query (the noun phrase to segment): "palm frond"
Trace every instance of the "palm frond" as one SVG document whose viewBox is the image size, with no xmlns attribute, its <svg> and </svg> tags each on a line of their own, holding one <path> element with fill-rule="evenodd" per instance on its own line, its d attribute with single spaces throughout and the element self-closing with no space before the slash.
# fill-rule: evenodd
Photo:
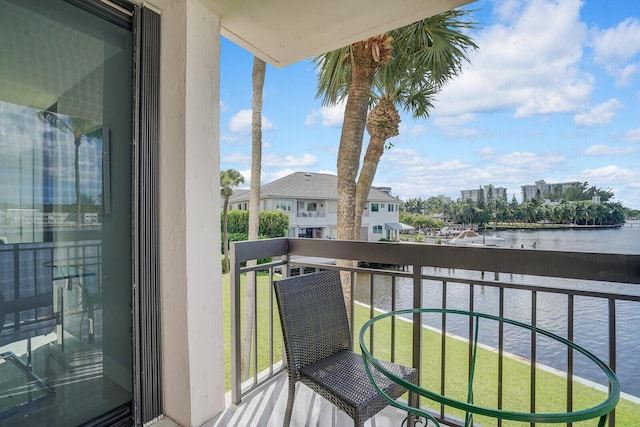
<svg viewBox="0 0 640 427">
<path fill-rule="evenodd" d="M 325 106 L 338 103 L 348 96 L 348 87 L 352 65 L 352 55 L 351 46 L 348 46 L 314 57 L 312 61 L 315 64 L 318 75 L 318 89 L 316 94 L 316 98 L 322 98 L 322 105 Z"/>
<path fill-rule="evenodd" d="M 57 114 L 50 111 L 45 110 L 37 112 L 37 117 L 41 120 L 47 123 L 52 127 L 61 131 L 67 134 L 74 135 L 74 129 L 66 122 L 60 118 Z"/>
</svg>

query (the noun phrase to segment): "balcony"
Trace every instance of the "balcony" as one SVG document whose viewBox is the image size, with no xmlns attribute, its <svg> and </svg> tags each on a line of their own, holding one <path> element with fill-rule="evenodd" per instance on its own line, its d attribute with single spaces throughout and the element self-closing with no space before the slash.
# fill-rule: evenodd
<svg viewBox="0 0 640 427">
<path fill-rule="evenodd" d="M 282 359 L 281 338 L 271 283 L 281 274 L 288 275 L 330 268 L 338 268 L 351 272 L 351 291 L 355 301 L 350 307 L 354 326 L 354 346 L 358 348 L 358 334 L 363 323 L 380 312 L 410 308 L 448 308 L 481 312 L 512 319 L 547 330 L 586 348 L 610 366 L 618 375 L 623 393 L 620 402 L 607 421 L 609 426 L 640 426 L 640 359 L 637 338 L 640 320 L 640 255 L 582 253 L 516 249 L 459 247 L 398 243 L 379 243 L 285 238 L 231 244 L 232 266 L 230 277 L 230 377 L 229 408 L 212 425 L 280 425 L 286 402 L 286 377 Z M 508 409 L 515 407 L 522 411 L 553 412 L 577 411 L 605 399 L 607 393 L 606 378 L 580 354 L 555 345 L 538 334 L 523 334 L 504 325 L 497 325 L 479 337 L 488 362 L 480 368 L 489 373 L 482 384 L 487 403 Z M 467 378 L 471 349 L 471 325 L 447 315 L 434 318 L 396 319 L 374 330 L 366 339 L 368 348 L 375 356 L 420 368 L 422 387 L 455 394 L 457 377 Z M 292 425 L 350 425 L 349 419 L 299 384 Z M 255 290 L 253 340 L 259 344 L 251 348 L 249 378 L 242 379 L 240 361 L 243 306 L 242 298 L 247 272 L 260 271 Z M 463 425 L 463 414 L 422 399 L 421 406 L 447 425 Z M 375 426 L 400 425 L 405 415 L 399 409 L 389 408 L 375 418 Z M 255 267 L 244 267 L 245 261 L 270 258 L 272 262 Z M 480 425 L 515 425 L 478 418 Z M 354 261 L 350 267 L 339 267 L 333 262 L 337 259 Z M 549 402 L 548 391 L 559 394 Z"/>
</svg>

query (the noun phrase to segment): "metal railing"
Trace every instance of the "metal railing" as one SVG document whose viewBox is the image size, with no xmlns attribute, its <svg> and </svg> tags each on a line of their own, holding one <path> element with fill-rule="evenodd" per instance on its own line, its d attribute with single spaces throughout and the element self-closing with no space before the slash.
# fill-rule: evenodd
<svg viewBox="0 0 640 427">
<path fill-rule="evenodd" d="M 85 310 L 90 310 L 89 316 L 93 316 L 94 303 L 102 292 L 102 246 L 99 240 L 27 243 L 0 245 L 0 292 L 4 304 L 14 307 L 12 313 L 0 313 L 5 317 L 0 319 L 0 342 L 5 343 L 14 340 L 22 340 L 33 331 L 22 331 L 31 323 L 36 323 L 40 318 L 49 321 L 52 315 L 57 316 L 56 323 L 63 326 L 63 316 L 82 315 Z M 64 287 L 76 299 L 76 304 L 69 304 L 63 309 L 60 295 Z M 88 298 L 92 298 L 90 308 Z M 59 283 L 57 289 L 53 283 Z M 82 286 L 73 286 L 81 282 Z"/>
<path fill-rule="evenodd" d="M 252 349 L 253 371 L 249 380 L 243 383 L 240 370 L 241 332 L 240 277 L 247 272 L 261 270 L 268 271 L 270 290 L 275 273 L 280 272 L 285 276 L 295 269 L 298 273 L 319 269 L 339 269 L 351 272 L 353 298 L 369 306 L 369 318 L 374 317 L 377 308 L 384 311 L 410 308 L 457 308 L 487 312 L 502 317 L 515 318 L 528 324 L 553 329 L 554 333 L 572 341 L 581 339 L 585 328 L 600 328 L 604 335 L 592 344 L 598 348 L 590 349 L 607 363 L 622 379 L 622 390 L 640 397 L 640 392 L 634 389 L 639 384 L 640 354 L 629 350 L 627 333 L 636 334 L 640 319 L 625 326 L 626 314 L 640 311 L 640 255 L 566 252 L 486 247 L 479 248 L 416 244 L 282 238 L 278 239 L 231 243 L 231 386 L 232 402 L 238 404 L 244 395 L 259 386 L 282 370 L 284 363 L 274 366 L 272 355 L 268 372 L 259 377 L 258 368 L 257 345 Z M 532 334 L 523 351 L 531 366 L 530 395 L 530 411 L 537 409 L 536 392 L 537 364 L 551 364 L 539 350 L 540 344 Z M 471 335 L 471 326 L 458 325 L 443 316 L 433 327 L 443 332 L 440 377 L 441 388 L 446 382 L 446 355 L 445 336 L 452 333 L 462 336 L 466 328 Z M 563 368 L 567 381 L 567 412 L 572 410 L 574 379 L 589 374 L 588 368 L 578 366 L 571 351 L 567 351 Z M 417 314 L 412 317 L 412 363 L 420 373 L 424 357 L 422 353 L 423 327 L 424 320 Z M 505 345 L 505 327 L 499 326 L 495 344 L 491 345 L 499 355 L 497 401 L 500 408 L 504 398 L 502 360 L 511 349 Z M 391 328 L 391 359 L 395 359 L 397 323 L 393 317 Z M 461 425 L 460 421 L 450 417 L 441 405 L 436 417 L 453 425 Z M 245 261 L 272 258 L 273 262 L 244 268 Z M 273 314 L 270 310 L 269 353 L 273 355 Z M 349 267 L 339 267 L 334 264 L 335 259 L 356 261 Z M 577 315 L 586 311 L 580 319 L 592 319 L 591 323 L 576 322 Z M 609 419 L 610 426 L 615 426 L 615 412 Z M 374 352 L 374 340 L 372 335 L 369 350 Z M 350 319 L 354 319 L 354 305 L 352 300 Z M 550 298 L 555 299 L 552 310 L 548 308 Z"/>
</svg>

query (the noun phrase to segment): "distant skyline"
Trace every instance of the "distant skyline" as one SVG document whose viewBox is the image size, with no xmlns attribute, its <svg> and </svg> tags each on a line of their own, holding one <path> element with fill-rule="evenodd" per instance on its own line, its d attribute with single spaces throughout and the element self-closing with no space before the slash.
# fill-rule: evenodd
<svg viewBox="0 0 640 427">
<path fill-rule="evenodd" d="M 640 3 L 636 0 L 599 1 L 595 0 L 480 0 L 467 6 L 480 29 L 471 34 L 479 49 L 471 54 L 471 63 L 437 95 L 430 119 L 416 120 L 403 113 L 399 136 L 390 140 L 394 145 L 381 159 L 374 185 L 392 187 L 392 194 L 403 199 L 444 195 L 458 200 L 461 191 L 490 184 L 507 188 L 508 200 L 514 195 L 521 201 L 520 187 L 541 180 L 551 183 L 578 181 L 614 192 L 615 200 L 631 208 L 640 209 L 640 44 Z M 323 107 L 316 97 L 317 77 L 311 59 L 280 69 L 268 66 L 264 87 L 262 184 L 267 183 L 296 171 L 335 173 L 344 107 Z M 251 75 L 253 56 L 223 37 L 221 48 L 221 169 L 236 168 L 250 181 L 251 132 Z M 370 137 L 365 131 L 364 144 Z"/>
</svg>

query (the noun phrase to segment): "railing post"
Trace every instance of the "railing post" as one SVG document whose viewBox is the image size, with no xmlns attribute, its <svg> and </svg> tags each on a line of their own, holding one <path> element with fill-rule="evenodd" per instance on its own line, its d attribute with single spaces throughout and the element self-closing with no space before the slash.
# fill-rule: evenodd
<svg viewBox="0 0 640 427">
<path fill-rule="evenodd" d="M 413 313 L 413 353 L 412 357 L 413 361 L 413 366 L 418 372 L 418 385 L 421 381 L 422 359 L 421 355 L 422 345 L 422 334 L 421 315 L 418 313 Z M 422 266 L 418 265 L 413 265 L 413 307 L 414 309 L 422 307 Z"/>
<path fill-rule="evenodd" d="M 231 268 L 230 271 L 230 301 L 231 353 L 231 403 L 236 405 L 240 403 L 242 394 L 241 391 L 242 377 L 240 356 L 241 358 L 241 339 L 240 335 L 241 331 L 240 314 L 240 263 L 236 260 L 235 244 L 231 242 L 230 249 Z"/>
</svg>

